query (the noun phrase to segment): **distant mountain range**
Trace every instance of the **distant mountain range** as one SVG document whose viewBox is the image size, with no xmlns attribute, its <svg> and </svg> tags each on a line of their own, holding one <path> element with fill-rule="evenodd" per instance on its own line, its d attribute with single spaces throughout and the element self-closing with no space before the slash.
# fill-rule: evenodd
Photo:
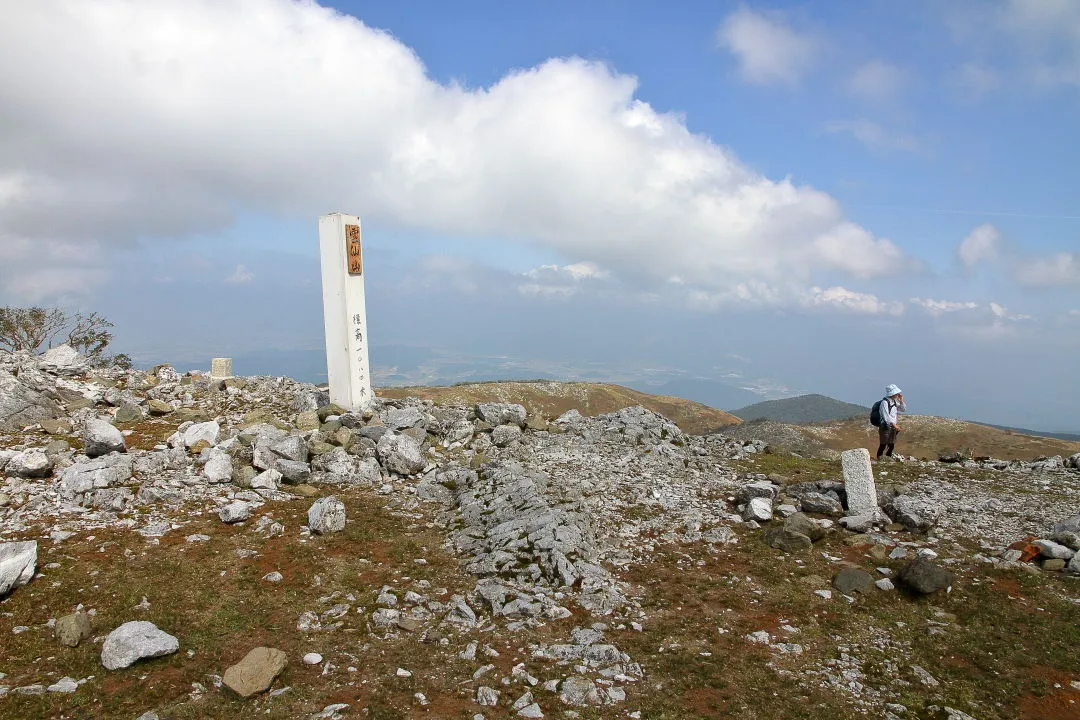
<svg viewBox="0 0 1080 720">
<path fill-rule="evenodd" d="M 745 421 L 766 419 L 791 424 L 800 424 L 841 420 L 863 415 L 869 416 L 870 408 L 837 400 L 829 397 L 817 394 L 810 394 L 789 398 L 760 402 L 729 412 Z"/>
<path fill-rule="evenodd" d="M 788 424 L 802 424 L 828 422 L 853 418 L 864 417 L 868 420 L 870 408 L 837 400 L 823 395 L 811 394 L 796 397 L 760 402 L 729 412 L 745 421 L 765 419 Z M 973 421 L 967 421 L 1013 433 L 1069 441 L 1080 441 L 1080 434 L 1071 433 L 1040 431 Z"/>
</svg>

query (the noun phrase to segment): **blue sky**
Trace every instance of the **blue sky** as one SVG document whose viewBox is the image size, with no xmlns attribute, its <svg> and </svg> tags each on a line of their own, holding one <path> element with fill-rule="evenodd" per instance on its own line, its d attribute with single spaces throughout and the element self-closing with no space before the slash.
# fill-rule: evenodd
<svg viewBox="0 0 1080 720">
<path fill-rule="evenodd" d="M 1078 432 L 1075 357 L 1080 348 L 1080 213 L 1076 169 L 1080 164 L 1080 4 L 1067 0 L 920 2 L 337 3 L 332 6 L 288 0 L 81 3 L 44 0 L 9 10 L 0 38 L 0 296 L 4 304 L 54 303 L 100 311 L 117 321 L 117 345 L 142 361 L 202 365 L 213 355 L 236 356 L 239 370 L 319 376 L 322 338 L 315 217 L 336 209 L 363 215 L 375 377 L 386 382 L 430 382 L 494 376 L 610 378 L 648 389 L 695 377 L 735 389 L 734 400 L 817 391 L 869 404 L 888 381 L 902 385 L 918 411 Z"/>
</svg>

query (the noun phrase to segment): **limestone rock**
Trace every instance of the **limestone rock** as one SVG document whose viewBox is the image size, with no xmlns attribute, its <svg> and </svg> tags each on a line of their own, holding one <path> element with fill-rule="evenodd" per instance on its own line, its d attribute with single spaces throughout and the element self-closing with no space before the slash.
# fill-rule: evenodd
<svg viewBox="0 0 1080 720">
<path fill-rule="evenodd" d="M 806 512 L 831 515 L 841 515 L 843 512 L 843 507 L 839 500 L 829 495 L 817 492 L 809 492 L 800 496 L 801 511 Z"/>
<path fill-rule="evenodd" d="M 384 468 L 399 475 L 410 475 L 420 472 L 426 465 L 419 443 L 411 437 L 402 433 L 395 433 L 387 432 L 378 441 L 376 450 L 378 459 Z"/>
<path fill-rule="evenodd" d="M 85 357 L 66 343 L 47 350 L 38 357 L 38 366 L 43 370 L 51 374 L 67 376 L 77 376 L 86 374 L 89 370 L 89 365 Z"/>
<path fill-rule="evenodd" d="M 521 439 L 522 435 L 522 431 L 520 427 L 516 425 L 505 424 L 495 427 L 492 433 L 492 443 L 498 447 L 505 447 Z"/>
<path fill-rule="evenodd" d="M 12 374 L 4 370 L 0 370 L 0 431 L 17 431 L 28 425 L 55 418 L 58 412 L 57 404 L 42 393 L 27 386 Z"/>
<path fill-rule="evenodd" d="M 762 497 L 755 497 L 749 500 L 743 513 L 744 520 L 752 520 L 761 522 L 770 521 L 773 517 L 772 501 L 767 498 Z"/>
<path fill-rule="evenodd" d="M 211 447 L 217 444 L 220 437 L 221 428 L 217 422 L 210 421 L 193 424 L 185 429 L 182 434 L 182 442 L 185 447 L 191 449 L 201 442 Z"/>
<path fill-rule="evenodd" d="M 807 535 L 790 530 L 786 527 L 775 527 L 767 529 L 763 535 L 765 542 L 770 546 L 788 553 L 797 552 L 812 548 L 812 541 Z"/>
<path fill-rule="evenodd" d="M 66 468 L 60 473 L 59 480 L 60 488 L 66 496 L 78 496 L 96 489 L 112 487 L 125 482 L 132 477 L 134 463 L 131 455 L 112 453 L 91 460 L 77 463 Z"/>
<path fill-rule="evenodd" d="M 24 478 L 40 478 L 47 477 L 52 473 L 53 462 L 44 451 L 37 448 L 33 448 L 16 453 L 7 463 L 5 470 L 8 474 Z"/>
<path fill-rule="evenodd" d="M 384 426 L 392 430 L 398 431 L 416 427 L 426 427 L 427 421 L 425 415 L 419 408 L 412 406 L 399 409 L 394 407 L 384 411 L 380 415 Z"/>
<path fill-rule="evenodd" d="M 218 515 L 222 522 L 231 524 L 243 521 L 249 519 L 252 515 L 253 511 L 253 507 L 250 503 L 243 501 L 234 501 L 220 509 Z"/>
<path fill-rule="evenodd" d="M 278 490 L 283 476 L 277 469 L 269 469 L 253 477 L 250 482 L 250 488 L 255 489 L 270 490 L 274 491 Z"/>
<path fill-rule="evenodd" d="M 823 538 L 825 534 L 825 530 L 816 522 L 804 514 L 800 513 L 796 513 L 786 519 L 783 526 L 785 530 L 806 535 L 813 543 Z"/>
<path fill-rule="evenodd" d="M 158 629 L 153 623 L 146 621 L 132 621 L 123 624 L 109 634 L 103 644 L 101 654 L 102 665 L 109 670 L 125 668 L 139 660 L 158 657 L 174 653 L 179 650 L 179 642 L 176 638 Z"/>
<path fill-rule="evenodd" d="M 313 533 L 320 534 L 326 534 L 343 530 L 346 524 L 346 514 L 344 505 L 336 496 L 328 496 L 315 502 L 308 511 L 308 526 Z"/>
<path fill-rule="evenodd" d="M 123 403 L 117 409 L 114 414 L 114 422 L 119 423 L 131 423 L 143 419 L 143 412 L 140 407 L 131 403 Z"/>
<path fill-rule="evenodd" d="M 123 436 L 117 428 L 108 422 L 97 419 L 88 419 L 83 430 L 84 453 L 92 459 L 112 452 L 126 452 L 126 447 Z"/>
<path fill-rule="evenodd" d="M 148 409 L 151 416 L 162 416 L 173 412 L 174 410 L 173 406 L 158 399 L 150 399 L 148 402 Z"/>
<path fill-rule="evenodd" d="M 233 461 L 231 456 L 227 453 L 216 448 L 209 451 L 209 458 L 203 468 L 203 474 L 209 483 L 225 483 L 231 481 L 233 474 Z"/>
<path fill-rule="evenodd" d="M 564 680 L 560 687 L 559 696 L 563 703 L 577 707 L 591 705 L 599 705 L 601 701 L 596 686 L 592 680 L 581 676 L 571 676 Z"/>
<path fill-rule="evenodd" d="M 255 647 L 241 661 L 227 669 L 222 678 L 223 684 L 242 698 L 248 698 L 268 690 L 276 678 L 287 667 L 287 657 L 285 652 L 275 648 Z"/>
<path fill-rule="evenodd" d="M 946 590 L 950 589 L 955 580 L 955 575 L 924 558 L 917 558 L 901 569 L 897 576 L 897 580 L 902 584 L 922 594 L 931 594 L 939 590 Z"/>
<path fill-rule="evenodd" d="M 276 471 L 285 482 L 294 484 L 307 482 L 311 475 L 311 468 L 309 464 L 305 462 L 290 460 L 282 458 L 276 461 L 272 470 Z"/>
<path fill-rule="evenodd" d="M 526 410 L 521 404 L 503 403 L 478 403 L 476 407 L 477 417 L 495 426 L 509 424 L 520 426 L 524 426 L 527 415 Z"/>
<path fill-rule="evenodd" d="M 0 543 L 0 599 L 16 588 L 25 585 L 32 579 L 36 570 L 37 548 L 36 541 Z"/>
<path fill-rule="evenodd" d="M 849 595 L 856 592 L 866 595 L 871 594 L 875 588 L 874 577 L 867 572 L 858 568 L 846 568 L 841 570 L 833 577 L 832 584 L 835 589 L 844 594 Z"/>
<path fill-rule="evenodd" d="M 92 635 L 92 628 L 89 615 L 83 612 L 77 612 L 62 617 L 57 620 L 53 629 L 54 637 L 63 645 L 70 647 L 77 647 L 79 643 Z"/>
</svg>

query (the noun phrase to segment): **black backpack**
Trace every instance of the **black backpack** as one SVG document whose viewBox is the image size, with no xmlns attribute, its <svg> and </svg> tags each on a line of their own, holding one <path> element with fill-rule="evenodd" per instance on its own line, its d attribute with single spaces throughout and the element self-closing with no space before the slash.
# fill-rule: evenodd
<svg viewBox="0 0 1080 720">
<path fill-rule="evenodd" d="M 872 408 L 870 415 L 870 424 L 875 427 L 881 427 L 881 405 L 884 401 L 884 399 L 875 403 Z"/>
</svg>

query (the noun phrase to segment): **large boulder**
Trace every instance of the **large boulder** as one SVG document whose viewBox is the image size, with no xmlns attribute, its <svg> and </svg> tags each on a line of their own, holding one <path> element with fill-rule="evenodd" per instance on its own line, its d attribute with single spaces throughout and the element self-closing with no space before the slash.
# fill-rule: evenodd
<svg viewBox="0 0 1080 720">
<path fill-rule="evenodd" d="M 123 624 L 111 632 L 104 641 L 101 653 L 101 662 L 106 669 L 113 670 L 128 667 L 139 660 L 153 658 L 171 654 L 179 651 L 179 643 L 176 637 L 164 632 L 148 621 L 132 621 Z"/>
<path fill-rule="evenodd" d="M 477 416 L 482 420 L 496 426 L 499 425 L 512 424 L 520 426 L 524 426 L 527 415 L 526 409 L 521 404 L 505 403 L 479 403 L 476 407 Z"/>
<path fill-rule="evenodd" d="M 227 669 L 222 678 L 223 684 L 242 698 L 247 698 L 265 691 L 270 687 L 274 680 L 287 667 L 287 655 L 282 651 L 274 648 L 258 647 L 251 650 L 241 661 Z"/>
<path fill-rule="evenodd" d="M 133 473 L 133 461 L 130 455 L 110 454 L 87 461 L 77 463 L 66 468 L 60 473 L 59 482 L 61 490 L 69 497 L 83 494 L 95 489 L 101 489 L 116 486 L 129 480 Z"/>
<path fill-rule="evenodd" d="M 401 409 L 395 408 L 391 408 L 382 412 L 380 416 L 384 426 L 392 430 L 401 430 L 418 427 L 422 428 L 426 427 L 427 419 L 424 413 L 418 407 L 406 407 Z"/>
<path fill-rule="evenodd" d="M 930 561 L 924 558 L 917 558 L 901 569 L 897 576 L 897 580 L 905 586 L 921 594 L 931 594 L 940 590 L 950 590 L 955 580 L 955 575 Z"/>
<path fill-rule="evenodd" d="M 45 371 L 55 375 L 77 376 L 86 374 L 89 370 L 89 365 L 85 357 L 69 345 L 63 344 L 58 346 L 51 348 L 38 357 L 37 361 L 40 368 Z"/>
<path fill-rule="evenodd" d="M 92 635 L 92 626 L 89 614 L 79 611 L 57 619 L 53 629 L 54 637 L 63 645 L 70 647 L 75 647 Z"/>
<path fill-rule="evenodd" d="M 346 513 L 344 504 L 334 496 L 328 496 L 317 501 L 308 510 L 308 527 L 315 534 L 326 534 L 343 530 L 346 524 Z"/>
<path fill-rule="evenodd" d="M 402 433 L 386 432 L 378 441 L 376 448 L 377 457 L 384 468 L 399 475 L 411 475 L 422 471 L 426 465 L 422 453 L 420 444 L 413 438 Z"/>
<path fill-rule="evenodd" d="M 89 457 L 94 458 L 105 455 L 111 452 L 126 452 L 126 447 L 123 436 L 117 428 L 108 422 L 100 419 L 88 419 L 83 430 L 84 453 Z"/>
<path fill-rule="evenodd" d="M 36 570 L 37 548 L 36 541 L 0 543 L 0 597 L 5 596 L 15 588 L 25 585 L 32 579 Z"/>
<path fill-rule="evenodd" d="M 21 451 L 12 456 L 4 468 L 9 475 L 25 478 L 40 478 L 47 477 L 52 473 L 53 462 L 44 451 L 38 448 Z"/>
<path fill-rule="evenodd" d="M 58 415 L 58 407 L 54 401 L 43 394 L 27 386 L 9 372 L 0 369 L 0 431 L 10 432 L 20 430 L 24 427 L 54 418 Z"/>
</svg>

